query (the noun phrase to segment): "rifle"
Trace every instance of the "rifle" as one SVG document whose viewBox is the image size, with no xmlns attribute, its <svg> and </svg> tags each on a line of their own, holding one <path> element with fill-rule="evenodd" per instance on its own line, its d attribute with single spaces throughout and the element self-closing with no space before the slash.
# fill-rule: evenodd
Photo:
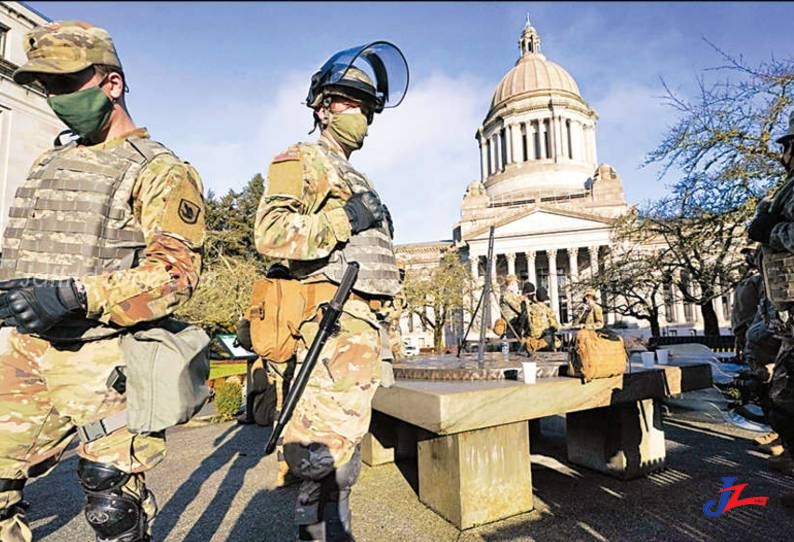
<svg viewBox="0 0 794 542">
<path fill-rule="evenodd" d="M 284 428 L 289 421 L 309 379 L 310 375 L 329 336 L 338 330 L 337 322 L 341 314 L 343 305 L 349 295 L 357 277 L 359 266 L 358 262 L 350 262 L 347 267 L 337 290 L 332 300 L 321 307 L 324 312 L 316 335 L 288 393 L 284 400 L 283 408 L 265 446 L 265 455 L 270 455 L 275 449 L 279 438 Z"/>
</svg>

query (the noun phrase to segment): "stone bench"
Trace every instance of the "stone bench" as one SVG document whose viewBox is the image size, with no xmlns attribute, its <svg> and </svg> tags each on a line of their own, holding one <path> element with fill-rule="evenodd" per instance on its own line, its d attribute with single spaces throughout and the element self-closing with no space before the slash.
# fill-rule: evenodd
<svg viewBox="0 0 794 542">
<path fill-rule="evenodd" d="M 582 383 L 579 379 L 566 377 L 541 378 L 534 384 L 506 380 L 465 382 L 400 380 L 391 388 L 378 390 L 373 401 L 373 421 L 362 447 L 363 461 L 372 466 L 408 457 L 417 457 L 419 496 L 421 502 L 462 530 L 533 510 L 533 500 L 530 459 L 529 420 L 565 414 L 568 461 L 624 479 L 634 478 L 665 467 L 665 441 L 658 399 L 711 386 L 711 373 L 709 364 L 693 364 L 684 366 L 658 365 L 652 370 L 631 363 L 630 371 L 623 375 Z"/>
</svg>

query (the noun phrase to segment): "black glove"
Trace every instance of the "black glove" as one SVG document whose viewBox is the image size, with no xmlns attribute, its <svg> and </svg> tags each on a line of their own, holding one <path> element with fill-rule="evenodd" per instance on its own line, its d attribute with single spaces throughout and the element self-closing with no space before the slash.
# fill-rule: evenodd
<svg viewBox="0 0 794 542">
<path fill-rule="evenodd" d="M 364 192 L 355 194 L 346 202 L 343 208 L 347 215 L 351 225 L 352 233 L 355 234 L 370 228 L 380 223 L 384 217 L 384 207 L 377 195 L 372 192 Z"/>
<path fill-rule="evenodd" d="M 12 326 L 22 333 L 43 333 L 61 321 L 76 316 L 85 316 L 84 297 L 78 290 L 73 279 L 50 281 L 37 284 L 35 279 L 28 278 L 0 281 L 0 319 L 8 326 Z"/>
<path fill-rule="evenodd" d="M 240 346 L 247 350 L 252 351 L 252 342 L 250 332 L 250 321 L 244 318 L 237 321 L 236 332 L 236 338 L 234 342 L 234 346 Z"/>
<path fill-rule="evenodd" d="M 747 235 L 752 240 L 764 244 L 768 244 L 771 232 L 778 220 L 777 216 L 769 212 L 768 205 L 759 205 L 756 210 L 756 213 L 747 228 Z"/>
</svg>

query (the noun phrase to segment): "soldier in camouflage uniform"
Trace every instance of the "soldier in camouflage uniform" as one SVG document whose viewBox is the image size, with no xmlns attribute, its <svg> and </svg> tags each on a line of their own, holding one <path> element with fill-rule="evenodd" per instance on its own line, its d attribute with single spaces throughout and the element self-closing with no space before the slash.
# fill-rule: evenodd
<svg viewBox="0 0 794 542">
<path fill-rule="evenodd" d="M 522 289 L 521 315 L 518 319 L 521 323 L 519 328 L 524 346 L 528 352 L 543 351 L 552 351 L 555 347 L 554 334 L 560 326 L 551 308 L 538 298 L 538 294 L 546 295 L 544 287 L 536 289 L 532 283 L 525 283 Z"/>
<path fill-rule="evenodd" d="M 600 305 L 596 301 L 596 291 L 593 289 L 588 289 L 583 296 L 583 302 L 577 310 L 574 320 L 574 324 L 582 328 L 591 329 L 599 329 L 604 327 L 604 320 L 603 311 Z"/>
<path fill-rule="evenodd" d="M 371 415 L 371 400 L 382 378 L 381 360 L 387 357 L 388 340 L 382 318 L 383 308 L 402 290 L 393 246 L 391 218 L 370 181 L 347 161 L 351 153 L 361 147 L 374 114 L 399 104 L 407 88 L 407 65 L 399 48 L 382 41 L 336 53 L 312 78 L 307 102 L 321 131 L 318 143 L 297 143 L 273 159 L 268 172 L 268 182 L 258 210 L 255 227 L 256 247 L 263 255 L 287 260 L 292 275 L 306 285 L 317 283 L 338 284 L 348 261 L 357 261 L 361 267 L 352 294 L 343 307 L 339 332 L 329 338 L 283 436 L 284 455 L 292 473 L 301 478 L 295 517 L 299 540 L 352 540 L 349 494 L 360 472 L 360 442 L 368 431 Z M 318 319 L 303 324 L 299 329 L 305 346 L 311 344 L 318 330 Z M 299 362 L 306 354 L 306 350 L 298 351 Z"/>
<path fill-rule="evenodd" d="M 107 384 L 116 366 L 125 365 L 119 339 L 140 323 L 156 321 L 169 314 L 189 298 L 198 283 L 204 232 L 204 213 L 201 181 L 196 171 L 161 144 L 150 140 L 146 130 L 135 126 L 124 105 L 125 79 L 113 42 L 105 30 L 80 22 L 55 22 L 31 30 L 24 40 L 28 61 L 12 75 L 17 84 L 41 83 L 53 110 L 77 137 L 46 152 L 34 162 L 27 180 L 17 190 L 3 239 L 0 277 L 0 399 L 0 541 L 28 542 L 33 538 L 24 516 L 23 489 L 27 480 L 44 474 L 54 467 L 77 432 L 80 436 L 78 476 L 87 497 L 84 514 L 100 541 L 150 541 L 150 521 L 157 509 L 152 494 L 146 487 L 143 474 L 164 459 L 165 445 L 164 433 L 135 434 L 126 429 L 125 396 Z"/>
<path fill-rule="evenodd" d="M 736 287 L 731 314 L 731 326 L 735 339 L 735 350 L 737 361 L 745 362 L 746 333 L 756 314 L 761 297 L 762 283 L 762 278 L 756 266 L 756 250 L 748 247 L 740 251 L 745 257 L 747 268 L 746 275 Z"/>
<path fill-rule="evenodd" d="M 772 328 L 782 343 L 775 360 L 769 392 L 771 404 L 770 423 L 781 439 L 784 449 L 783 454 L 768 459 L 769 466 L 790 475 L 794 475 L 794 461 L 791 456 L 794 443 L 794 322 L 791 316 L 794 300 L 790 275 L 791 258 L 794 253 L 794 111 L 789 118 L 788 132 L 776 141 L 782 146 L 781 161 L 787 173 L 786 180 L 773 196 L 762 199 L 757 206 L 755 216 L 748 226 L 747 231 L 749 239 L 760 243 L 763 254 L 762 273 L 764 280 L 764 292 L 783 320 Z M 794 492 L 783 496 L 782 502 L 785 506 L 794 507 Z"/>
</svg>

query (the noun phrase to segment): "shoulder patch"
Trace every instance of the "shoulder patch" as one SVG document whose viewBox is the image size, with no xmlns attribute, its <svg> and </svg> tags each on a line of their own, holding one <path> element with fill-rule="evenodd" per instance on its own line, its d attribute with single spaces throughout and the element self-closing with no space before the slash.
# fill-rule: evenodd
<svg viewBox="0 0 794 542">
<path fill-rule="evenodd" d="M 298 159 L 290 159 L 292 160 L 273 161 L 269 167 L 267 183 L 265 189 L 267 195 L 287 195 L 295 197 L 300 197 L 303 191 L 303 169 L 302 162 Z"/>
<path fill-rule="evenodd" d="M 300 159 L 300 153 L 295 149 L 290 149 L 276 156 L 272 161 L 272 163 L 278 163 L 290 161 L 296 161 Z"/>
</svg>

